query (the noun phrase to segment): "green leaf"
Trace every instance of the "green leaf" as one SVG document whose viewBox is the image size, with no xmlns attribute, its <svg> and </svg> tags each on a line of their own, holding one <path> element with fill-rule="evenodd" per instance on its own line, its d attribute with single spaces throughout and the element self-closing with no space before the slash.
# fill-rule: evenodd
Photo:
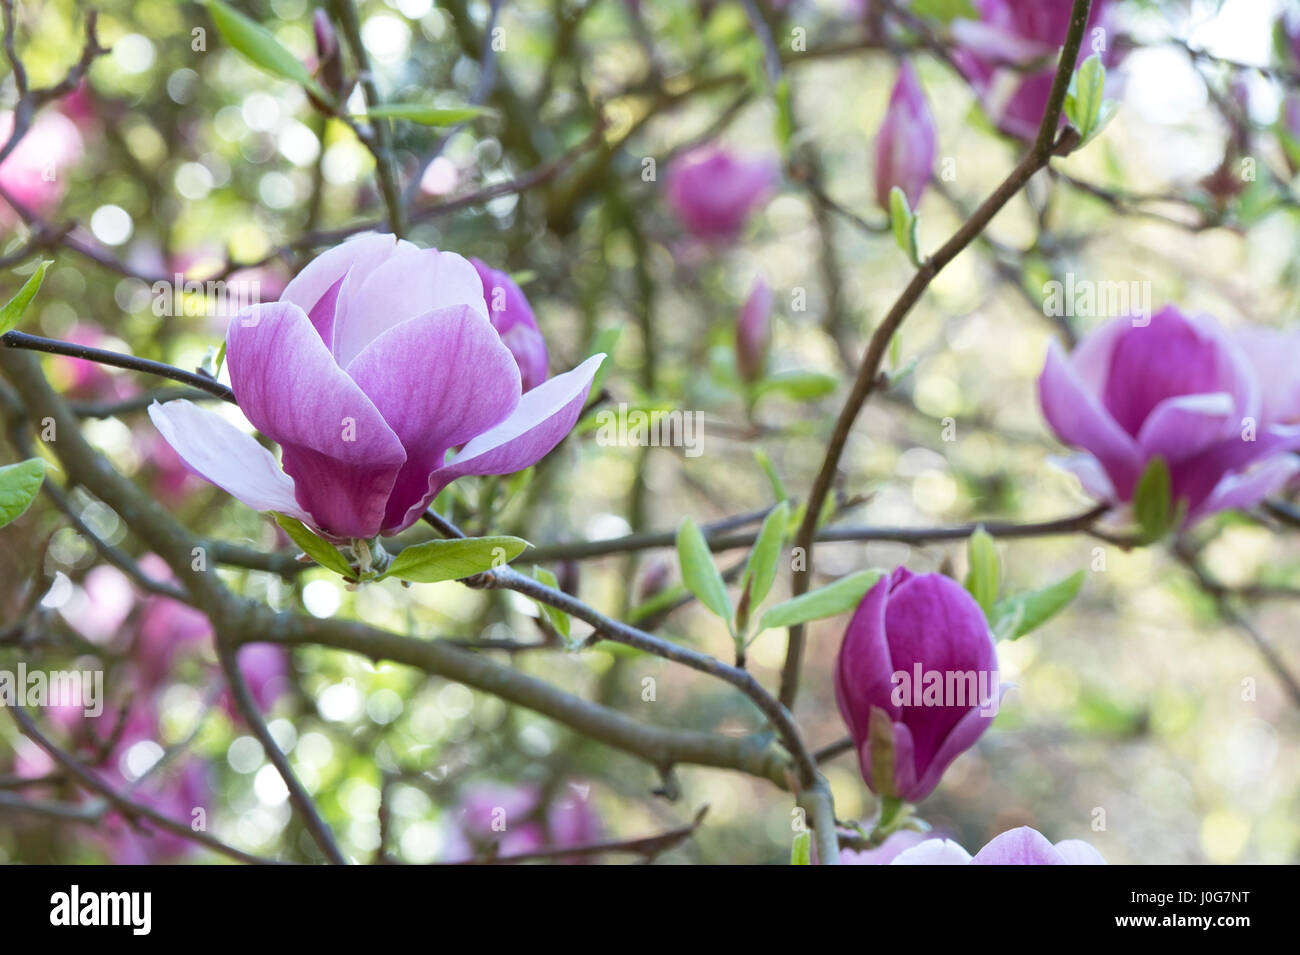
<svg viewBox="0 0 1300 955">
<path fill-rule="evenodd" d="M 1099 131 L 1103 122 L 1102 110 L 1106 71 L 1098 54 L 1093 54 L 1082 63 L 1073 77 L 1065 105 L 1067 118 L 1080 134 L 1080 145 L 1084 144 Z"/>
<path fill-rule="evenodd" d="M 32 300 L 41 286 L 46 270 L 52 261 L 43 259 L 38 265 L 35 270 L 16 294 L 0 310 L 0 335 L 7 333 L 18 325 Z"/>
<path fill-rule="evenodd" d="M 539 608 L 554 629 L 568 641 L 571 634 L 571 621 L 568 614 L 540 601 L 536 601 Z M 560 590 L 558 579 L 555 574 L 548 569 L 540 566 L 534 566 L 534 577 L 540 582 L 553 589 Z"/>
<path fill-rule="evenodd" d="M 682 578 L 688 589 L 709 609 L 724 620 L 730 621 L 732 614 L 731 605 L 722 576 L 717 569 L 705 538 L 699 529 L 690 518 L 684 518 L 679 527 L 676 542 Z"/>
<path fill-rule="evenodd" d="M 816 400 L 832 393 L 838 385 L 838 379 L 833 376 L 817 372 L 793 370 L 770 375 L 755 385 L 753 394 L 756 399 L 772 392 L 778 392 L 796 400 Z"/>
<path fill-rule="evenodd" d="M 1133 501 L 1134 514 L 1139 528 L 1139 538 L 1142 543 L 1149 544 L 1159 540 L 1171 530 L 1173 525 L 1173 514 L 1170 471 L 1162 456 L 1151 460 L 1137 483 Z"/>
<path fill-rule="evenodd" d="M 429 583 L 466 578 L 509 562 L 528 546 L 528 541 L 512 536 L 491 536 L 487 537 L 430 541 L 405 548 L 395 557 L 382 577 L 395 577 L 414 582 Z"/>
<path fill-rule="evenodd" d="M 45 470 L 45 461 L 40 458 L 32 458 L 21 462 L 0 467 L 0 527 L 5 526 L 23 514 L 42 487 Z"/>
<path fill-rule="evenodd" d="M 479 106 L 441 107 L 415 103 L 388 103 L 369 108 L 364 118 L 373 119 L 392 119 L 410 121 L 424 126 L 441 127 L 458 124 L 485 114 L 491 111 Z"/>
<path fill-rule="evenodd" d="M 811 833 L 805 830 L 796 834 L 793 841 L 791 859 L 791 865 L 811 865 Z"/>
<path fill-rule="evenodd" d="M 781 144 L 783 151 L 788 152 L 794 132 L 794 126 L 791 106 L 788 76 L 782 75 L 778 81 L 773 85 L 772 93 L 776 106 L 776 118 L 775 122 L 777 141 Z"/>
<path fill-rule="evenodd" d="M 273 516 L 276 522 L 299 548 L 319 564 L 347 578 L 354 579 L 357 575 L 345 558 L 334 545 L 318 536 L 299 520 L 287 515 L 275 512 Z"/>
<path fill-rule="evenodd" d="M 964 19 L 979 20 L 979 14 L 971 0 L 913 0 L 910 11 L 914 16 L 925 19 L 947 24 L 956 19 Z"/>
<path fill-rule="evenodd" d="M 760 629 L 769 629 L 792 626 L 814 620 L 833 616 L 855 608 L 869 589 L 884 575 L 884 570 L 868 569 L 851 574 L 825 587 L 817 589 L 771 607 L 763 616 L 759 625 Z"/>
<path fill-rule="evenodd" d="M 995 632 L 1006 639 L 1015 640 L 1036 629 L 1067 606 L 1077 596 L 1086 574 L 1081 570 L 1058 582 L 1043 588 L 1018 594 L 998 603 L 994 615 L 997 622 L 994 626 Z"/>
<path fill-rule="evenodd" d="M 788 501 L 783 501 L 770 511 L 764 521 L 748 558 L 742 581 L 752 585 L 750 591 L 750 606 L 757 608 L 770 592 L 776 577 L 790 511 Z"/>
<path fill-rule="evenodd" d="M 908 256 L 915 265 L 918 260 L 916 241 L 916 218 L 909 205 L 906 195 L 900 187 L 894 186 L 890 193 L 890 218 L 896 243 Z"/>
<path fill-rule="evenodd" d="M 969 568 L 964 587 L 974 598 L 984 612 L 987 619 L 992 622 L 994 609 L 1000 584 L 1000 563 L 993 538 L 980 526 L 968 539 L 968 556 Z"/>
<path fill-rule="evenodd" d="M 322 102 L 331 102 L 333 98 L 311 75 L 305 64 L 279 42 L 270 31 L 220 0 L 204 0 L 216 27 L 225 42 L 266 73 L 291 81 L 308 89 Z"/>
<path fill-rule="evenodd" d="M 770 458 L 763 449 L 755 449 L 754 456 L 756 461 L 767 477 L 772 488 L 775 499 L 779 501 L 785 501 L 788 497 L 785 487 Z"/>
</svg>

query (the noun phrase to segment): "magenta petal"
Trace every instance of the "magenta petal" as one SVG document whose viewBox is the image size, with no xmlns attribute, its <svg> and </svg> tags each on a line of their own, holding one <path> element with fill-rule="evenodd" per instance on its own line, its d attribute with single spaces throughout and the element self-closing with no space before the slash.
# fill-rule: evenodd
<svg viewBox="0 0 1300 955">
<path fill-rule="evenodd" d="M 1240 423 L 1233 397 L 1225 392 L 1181 396 L 1167 399 L 1158 404 L 1142 424 L 1138 434 L 1138 442 L 1147 457 L 1161 456 L 1171 464 L 1200 453 L 1237 430 Z"/>
<path fill-rule="evenodd" d="M 294 479 L 296 498 L 323 531 L 341 537 L 370 538 L 381 530 L 386 501 L 406 456 L 400 441 L 359 386 L 337 365 L 301 307 L 291 303 L 271 303 L 244 310 L 231 322 L 227 334 L 227 358 L 233 389 L 243 411 L 258 430 L 281 445 L 284 470 Z"/>
<path fill-rule="evenodd" d="M 442 466 L 448 449 L 463 444 L 504 421 L 518 405 L 521 391 L 520 374 L 514 358 L 488 320 L 466 305 L 440 309 L 393 327 L 371 342 L 348 367 L 347 372 L 367 395 L 404 446 L 408 457 L 394 484 L 386 509 L 384 533 L 395 533 L 402 525 L 408 510 L 422 501 L 428 490 L 430 474 Z"/>
<path fill-rule="evenodd" d="M 1106 860 L 1097 849 L 1085 841 L 1075 839 L 1058 842 L 1054 848 L 1067 865 L 1107 865 Z"/>
<path fill-rule="evenodd" d="M 1239 435 L 1215 445 L 1200 454 L 1181 462 L 1172 471 L 1172 491 L 1175 500 L 1185 500 L 1189 508 L 1189 517 L 1206 514 L 1218 509 L 1207 506 L 1207 500 L 1223 482 L 1226 476 L 1272 457 L 1300 449 L 1300 427 L 1273 426 L 1254 435 L 1254 440 L 1246 440 Z"/>
<path fill-rule="evenodd" d="M 155 402 L 147 409 L 151 420 L 189 469 L 220 487 L 256 511 L 278 511 L 308 522 L 312 519 L 299 505 L 295 497 L 293 480 L 281 470 L 274 457 L 252 437 L 218 415 L 187 400 L 181 399 L 161 404 Z"/>
<path fill-rule="evenodd" d="M 1294 455 L 1278 456 L 1263 463 L 1243 474 L 1230 474 L 1222 478 L 1209 495 L 1200 505 L 1189 511 L 1186 522 L 1189 526 L 1197 520 L 1219 511 L 1233 509 L 1248 509 L 1281 488 L 1300 471 L 1300 460 Z"/>
<path fill-rule="evenodd" d="M 595 374 L 605 356 L 600 354 L 591 357 L 572 370 L 548 380 L 522 397 L 513 413 L 497 426 L 473 439 L 438 473 L 443 485 L 460 476 L 511 473 L 529 467 L 552 450 L 573 427 L 585 403 Z"/>
<path fill-rule="evenodd" d="M 320 254 L 305 266 L 285 288 L 278 300 L 296 304 L 310 314 L 325 293 L 350 271 L 364 276 L 389 257 L 402 250 L 416 250 L 416 246 L 404 240 L 398 240 L 391 234 L 364 234 L 353 237 Z"/>
<path fill-rule="evenodd" d="M 470 262 L 456 253 L 412 247 L 397 251 L 365 275 L 347 282 L 340 297 L 335 327 L 334 353 L 340 365 L 346 368 L 369 343 L 394 326 L 445 307 L 468 305 L 488 319 L 481 280 Z"/>
<path fill-rule="evenodd" d="M 1002 833 L 985 845 L 971 860 L 971 865 L 1058 865 L 1067 864 L 1064 858 L 1043 834 L 1031 828 L 1022 826 Z"/>
<path fill-rule="evenodd" d="M 1107 412 L 1071 366 L 1057 343 L 1053 341 L 1049 346 L 1046 363 L 1039 380 L 1040 403 L 1048 423 L 1064 443 L 1088 451 L 1098 458 L 1122 499 L 1128 499 L 1141 470 L 1141 461 L 1137 444 Z"/>
<path fill-rule="evenodd" d="M 886 711 L 894 719 L 899 711 L 889 700 L 893 686 L 890 676 L 894 670 L 885 633 L 885 610 L 889 597 L 891 581 L 887 576 L 881 578 L 866 594 L 852 617 L 836 660 L 834 672 L 834 689 L 839 709 L 854 741 L 860 749 L 868 738 L 870 707 L 876 706 Z M 864 778 L 870 780 L 870 764 L 868 760 L 863 766 Z"/>
<path fill-rule="evenodd" d="M 996 704 L 989 700 L 989 706 L 972 708 L 956 723 L 931 757 L 924 772 L 916 781 L 911 791 L 902 795 L 910 802 L 919 802 L 931 793 L 937 786 L 943 774 L 955 759 L 969 749 L 992 724 L 996 714 Z"/>
</svg>

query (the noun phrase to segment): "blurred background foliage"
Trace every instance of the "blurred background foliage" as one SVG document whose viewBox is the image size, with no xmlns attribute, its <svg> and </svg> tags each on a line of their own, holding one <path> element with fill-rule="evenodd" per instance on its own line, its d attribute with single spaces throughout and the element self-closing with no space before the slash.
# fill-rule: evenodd
<svg viewBox="0 0 1300 955">
<path fill-rule="evenodd" d="M 537 543 L 593 539 L 716 519 L 771 504 L 772 491 L 752 452 L 763 448 L 793 495 L 808 488 L 857 355 L 913 270 L 886 231 L 859 229 L 791 177 L 731 247 L 692 244 L 665 208 L 662 173 L 673 155 L 715 136 L 745 153 L 779 155 L 775 108 L 758 83 L 762 53 L 737 3 L 529 0 L 501 4 L 491 114 L 452 132 L 426 173 L 420 165 L 448 131 L 397 123 L 396 150 L 410 208 L 424 208 L 528 173 L 582 144 L 604 114 L 603 135 L 540 186 L 419 220 L 411 239 L 480 258 L 519 277 L 551 347 L 553 369 L 568 368 L 617 331 L 605 400 L 702 412 L 705 452 L 598 445 L 590 430 L 569 440 L 523 479 L 462 481 L 438 503 L 470 529 L 518 533 Z M 867 406 L 847 451 L 839 520 L 864 525 L 944 526 L 975 519 L 1040 520 L 1078 513 L 1088 505 L 1073 479 L 1046 464 L 1058 449 L 1040 417 L 1034 386 L 1050 335 L 1082 332 L 1100 319 L 1045 317 L 1042 283 L 1065 275 L 1150 283 L 1152 298 L 1234 323 L 1294 324 L 1298 223 L 1282 149 L 1269 133 L 1283 92 L 1276 78 L 1190 57 L 1171 37 L 1231 60 L 1269 64 L 1276 3 L 1121 3 L 1120 26 L 1136 47 L 1124 58 L 1122 107 L 1105 134 L 1058 169 L 1113 193 L 1173 197 L 1135 211 L 1041 174 L 937 280 L 902 331 L 898 353 L 916 369 Z M 999 652 L 1004 681 L 1015 684 L 992 731 L 955 764 L 919 814 L 971 849 L 1011 825 L 1030 824 L 1054 839 L 1087 838 L 1113 863 L 1289 862 L 1300 852 L 1300 735 L 1295 708 L 1246 635 L 1223 620 L 1180 562 L 1160 548 L 1129 551 L 1081 535 L 998 543 L 1013 590 L 1088 570 L 1082 595 L 1064 616 Z M 24 328 L 53 338 L 78 336 L 192 369 L 221 341 L 225 315 L 155 315 L 150 280 L 180 271 L 198 280 L 246 263 L 268 299 L 312 252 L 300 237 L 383 217 L 370 154 L 343 122 L 322 120 L 299 88 L 268 77 L 222 44 L 201 6 L 167 0 L 101 0 L 100 39 L 114 49 L 91 67 L 82 142 L 54 220 L 83 222 L 130 276 L 60 249 Z M 681 824 L 707 803 L 706 825 L 661 861 L 781 862 L 790 856 L 791 804 L 767 783 L 719 771 L 680 769 L 677 803 L 650 794 L 661 782 L 646 765 L 461 685 L 337 652 L 300 649 L 272 706 L 272 727 L 350 854 L 429 863 L 463 848 L 466 794 L 496 783 L 583 799 L 605 838 L 630 837 Z M 136 698 L 130 665 L 148 602 L 110 574 L 91 585 L 100 558 L 57 509 L 42 501 L 3 534 L 0 605 L 6 618 L 53 578 L 41 647 L 0 647 L 0 667 L 105 662 L 109 699 L 155 708 L 163 747 L 182 742 L 204 763 L 212 832 L 249 851 L 298 859 L 313 856 L 276 776 L 242 726 L 213 701 L 217 680 L 210 646 L 190 651 L 155 696 Z M 798 0 L 770 15 L 784 51 L 794 26 L 806 29 L 809 55 L 789 57 L 797 149 L 815 152 L 823 192 L 879 228 L 871 183 L 872 145 L 896 71 L 896 56 L 872 38 L 872 4 Z M 351 591 L 320 568 L 290 579 L 232 567 L 221 572 L 243 594 L 304 613 L 346 616 L 432 638 L 537 640 L 537 608 L 513 594 L 390 581 Z M 384 99 L 455 105 L 474 98 L 490 5 L 474 0 L 369 0 L 360 4 L 363 34 Z M 577 654 L 554 648 L 513 654 L 512 665 L 652 723 L 752 732 L 759 715 L 732 692 L 683 668 L 603 645 Z M 933 55 L 910 55 L 937 118 L 940 160 L 953 159 L 956 175 L 921 201 L 920 246 L 932 249 L 1005 176 L 1021 147 L 994 131 L 963 81 Z M 205 483 L 179 475 L 141 410 L 86 421 L 86 433 L 120 470 L 149 485 L 198 534 L 265 550 L 288 546 L 270 523 Z M 841 382 L 830 395 L 769 394 L 750 406 L 728 384 L 736 316 L 756 275 L 776 291 L 774 370 L 816 370 Z M 1296 539 L 1246 517 L 1222 516 L 1195 531 L 1207 568 L 1227 585 L 1300 585 Z M 27 0 L 19 6 L 20 50 L 35 85 L 59 80 L 79 51 L 85 3 Z M 0 860 L 87 861 L 113 856 L 88 829 L 0 811 Z M 641 581 L 673 553 L 663 550 L 553 566 L 587 602 L 618 617 L 636 603 Z M 961 543 L 922 547 L 874 541 L 820 546 L 818 582 L 870 565 L 965 572 Z M 813 747 L 844 735 L 828 677 L 845 620 L 815 623 L 797 715 Z M 1251 146 L 1267 186 L 1223 199 L 1200 182 L 1221 163 L 1232 128 L 1215 104 L 1236 80 L 1247 85 Z M 47 360 L 56 387 L 90 403 L 142 394 L 160 383 L 108 369 L 85 382 L 77 362 Z M 239 2 L 305 62 L 314 56 L 308 0 Z M 693 604 L 668 616 L 657 632 L 727 659 L 731 642 L 716 620 Z M 1293 669 L 1300 668 L 1294 601 L 1254 603 L 1250 614 Z M 868 817 L 874 803 L 848 753 L 826 765 L 840 819 Z M 80 492 L 73 507 L 105 540 L 137 553 L 128 527 Z M 776 684 L 785 638 L 770 631 L 753 646 L 749 665 L 767 686 Z M 0 725 L 0 778 L 18 772 L 24 746 L 9 720 Z M 11 222 L 1 254 L 21 248 L 28 232 Z M 19 286 L 30 262 L 4 275 L 6 295 Z"/>
</svg>

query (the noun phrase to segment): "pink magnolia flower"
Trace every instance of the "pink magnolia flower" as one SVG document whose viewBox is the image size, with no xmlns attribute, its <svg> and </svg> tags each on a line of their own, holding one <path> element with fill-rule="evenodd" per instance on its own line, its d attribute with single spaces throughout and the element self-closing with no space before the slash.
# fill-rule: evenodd
<svg viewBox="0 0 1300 955">
<path fill-rule="evenodd" d="M 1260 422 L 1269 425 L 1300 425 L 1300 346 L 1300 331 L 1253 326 L 1234 330 L 1233 339 L 1243 352 L 1258 378 L 1260 386 Z"/>
<path fill-rule="evenodd" d="M 603 354 L 523 394 L 518 365 L 489 320 L 482 283 L 470 262 L 455 254 L 420 248 L 390 235 L 366 235 L 349 240 L 317 257 L 289 283 L 278 302 L 249 307 L 232 320 L 227 331 L 227 365 L 239 406 L 258 430 L 281 445 L 283 468 L 251 437 L 215 413 L 184 400 L 150 406 L 151 419 L 188 466 L 256 510 L 284 512 L 337 539 L 392 535 L 414 524 L 442 488 L 461 476 L 511 473 L 532 465 L 559 443 L 575 424 Z"/>
<path fill-rule="evenodd" d="M 1055 71 L 1055 59 L 1067 36 L 1072 0 L 974 0 L 981 18 L 977 21 L 960 19 L 952 23 L 952 35 L 958 46 L 954 59 L 969 81 L 996 125 L 1009 134 L 1022 139 L 1033 139 L 1045 111 Z M 1094 0 L 1078 62 L 1091 55 L 1094 34 L 1098 27 L 1108 32 L 1098 35 L 1106 44 L 1101 58 L 1108 67 L 1117 60 L 1107 27 L 1112 13 L 1110 0 Z M 1041 68 L 1025 74 L 1024 66 L 1042 63 Z"/>
<path fill-rule="evenodd" d="M 546 380 L 548 373 L 548 349 L 530 305 L 521 289 L 505 272 L 493 269 L 480 260 L 470 259 L 482 282 L 489 319 L 516 360 L 521 375 L 523 392 L 528 392 Z"/>
<path fill-rule="evenodd" d="M 736 340 L 736 356 L 737 370 L 742 380 L 752 383 L 761 378 L 766 364 L 771 341 L 771 316 L 773 305 L 773 293 L 765 281 L 759 276 L 754 282 L 749 295 L 741 311 L 737 327 Z"/>
<path fill-rule="evenodd" d="M 445 853 L 446 861 L 461 861 L 472 858 L 476 849 L 480 851 L 493 845 L 500 856 L 520 855 L 549 848 L 564 848 L 587 844 L 600 839 L 601 827 L 598 815 L 582 793 L 570 790 L 559 794 L 546 806 L 542 806 L 542 793 L 536 786 L 484 783 L 468 786 L 462 794 L 458 813 L 460 824 L 450 835 Z M 560 862 L 582 860 L 558 858 Z"/>
<path fill-rule="evenodd" d="M 747 159 L 739 157 L 719 146 L 711 145 L 698 148 L 676 159 L 666 173 L 667 200 L 673 212 L 691 234 L 701 239 L 726 242 L 736 239 L 751 214 L 774 190 L 779 180 L 779 170 L 775 161 L 769 158 Z"/>
<path fill-rule="evenodd" d="M 289 654 L 283 647 L 271 644 L 258 643 L 244 646 L 239 650 L 236 658 L 237 664 L 259 710 L 268 712 L 289 688 Z M 240 719 L 239 714 L 228 688 L 223 693 L 219 702 L 232 719 Z"/>
<path fill-rule="evenodd" d="M 74 590 L 68 601 L 59 608 L 60 613 L 71 627 L 92 643 L 105 644 L 117 636 L 135 604 L 135 593 L 128 578 L 118 568 L 102 563 L 88 571 L 80 587 Z"/>
<path fill-rule="evenodd" d="M 899 853 L 890 864 L 904 865 L 1105 865 L 1106 861 L 1094 847 L 1082 840 L 1065 840 L 1054 845 L 1040 833 L 1030 827 L 1020 827 L 1002 833 L 990 841 L 973 857 L 955 841 L 944 839 L 929 839 Z"/>
<path fill-rule="evenodd" d="M 891 833 L 878 848 L 864 850 L 842 849 L 840 853 L 840 864 L 845 865 L 888 865 L 903 852 L 925 841 L 925 835 L 918 831 L 906 829 Z"/>
<path fill-rule="evenodd" d="M 210 812 L 213 794 L 208 780 L 206 766 L 198 759 L 189 759 L 178 772 L 169 768 L 160 771 L 157 778 L 151 776 L 144 784 L 130 794 L 132 799 L 151 808 L 172 820 L 193 827 L 197 818 L 202 818 L 206 829 L 206 816 Z M 147 865 L 180 861 L 195 851 L 197 844 L 180 835 L 157 827 L 146 820 L 137 828 L 113 813 L 106 818 L 106 826 L 98 835 L 113 865 Z M 202 810 L 201 816 L 196 817 L 196 810 Z"/>
<path fill-rule="evenodd" d="M 132 652 L 143 689 L 150 690 L 164 682 L 171 672 L 177 653 L 191 648 L 212 634 L 210 621 L 201 611 L 175 600 L 151 593 L 144 599 Z M 166 563 L 155 554 L 146 554 L 140 561 L 141 570 L 159 582 L 172 582 L 174 577 Z"/>
<path fill-rule="evenodd" d="M 933 791 L 945 769 L 987 729 L 994 717 L 999 699 L 995 647 L 982 609 L 964 589 L 948 577 L 934 573 L 916 575 L 902 566 L 876 583 L 864 597 L 848 627 L 835 666 L 836 700 L 854 743 L 863 779 L 875 793 L 917 803 Z M 938 680 L 941 692 L 931 695 L 925 688 Z"/>
<path fill-rule="evenodd" d="M 39 215 L 46 215 L 56 207 L 66 191 L 67 169 L 83 154 L 83 140 L 73 121 L 58 111 L 46 110 L 36 116 L 27 132 L 0 165 L 0 187 L 24 207 Z M 13 112 L 2 112 L 0 116 L 0 146 L 8 141 L 14 126 Z M 0 202 L 0 227 L 10 227 L 18 220 L 15 211 L 6 203 Z"/>
<path fill-rule="evenodd" d="M 935 159 L 937 144 L 936 126 L 922 88 L 910 64 L 903 61 L 890 98 L 884 121 L 877 135 L 875 154 L 875 193 L 878 204 L 885 210 L 890 209 L 890 194 L 893 187 L 900 187 L 907 198 L 910 207 L 915 208 L 930 178 Z"/>
<path fill-rule="evenodd" d="M 1117 318 L 1086 336 L 1068 358 L 1056 342 L 1051 343 L 1039 384 L 1040 403 L 1050 427 L 1065 444 L 1085 451 L 1060 463 L 1077 475 L 1087 492 L 1104 501 L 1131 502 L 1138 479 L 1153 458 L 1162 457 L 1170 470 L 1172 499 L 1186 503 L 1186 526 L 1220 510 L 1251 507 L 1300 470 L 1300 462 L 1288 452 L 1300 447 L 1300 429 L 1267 417 L 1293 407 L 1284 393 L 1294 374 L 1294 366 L 1265 384 L 1242 348 L 1209 317 L 1188 317 L 1169 305 L 1141 325 Z M 1264 394 L 1270 395 L 1267 414 L 1261 404 Z"/>
</svg>

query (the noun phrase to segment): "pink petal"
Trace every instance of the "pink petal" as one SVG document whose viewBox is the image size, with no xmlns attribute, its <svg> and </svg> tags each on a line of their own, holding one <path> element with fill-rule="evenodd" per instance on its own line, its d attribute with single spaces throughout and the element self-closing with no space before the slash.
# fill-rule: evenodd
<svg viewBox="0 0 1300 955">
<path fill-rule="evenodd" d="M 220 487 L 254 510 L 261 511 L 278 511 L 308 522 L 312 519 L 295 499 L 293 480 L 281 470 L 272 454 L 252 437 L 212 411 L 200 407 L 187 400 L 179 399 L 163 404 L 154 401 L 147 411 L 158 430 L 177 453 L 187 468 Z"/>
<path fill-rule="evenodd" d="M 1029 827 L 1020 827 L 1002 833 L 985 845 L 971 860 L 971 865 L 1061 865 L 1066 863 L 1064 858 L 1042 834 Z"/>
<path fill-rule="evenodd" d="M 1097 457 L 1123 499 L 1129 497 L 1142 467 L 1137 444 L 1104 408 L 1065 357 L 1058 343 L 1054 341 L 1049 345 L 1046 363 L 1039 380 L 1040 403 L 1050 426 L 1064 443 L 1088 451 Z"/>
<path fill-rule="evenodd" d="M 1251 508 L 1269 494 L 1278 490 L 1300 471 L 1300 459 L 1291 454 L 1274 458 L 1261 464 L 1244 474 L 1230 474 L 1222 478 L 1207 498 L 1187 515 L 1186 524 L 1189 525 L 1206 516 L 1223 510 Z"/>
<path fill-rule="evenodd" d="M 310 313 L 326 292 L 350 271 L 356 272 L 359 276 L 367 274 L 381 263 L 401 250 L 413 250 L 418 248 L 404 240 L 398 240 L 391 234 L 377 234 L 369 233 L 353 237 L 317 256 L 286 286 L 280 297 L 280 302 L 291 302 Z"/>
<path fill-rule="evenodd" d="M 381 530 L 386 501 L 406 456 L 400 441 L 359 386 L 338 366 L 303 310 L 295 304 L 283 302 L 260 305 L 245 310 L 231 322 L 227 334 L 227 356 L 233 390 L 245 414 L 258 430 L 281 445 L 284 469 L 294 480 L 296 500 L 312 515 L 316 527 L 339 537 L 370 538 Z"/>
<path fill-rule="evenodd" d="M 902 852 L 892 860 L 891 865 L 969 865 L 972 860 L 970 854 L 956 842 L 948 839 L 930 839 Z"/>
<path fill-rule="evenodd" d="M 446 484 L 459 476 L 512 473 L 530 466 L 550 452 L 573 427 L 586 401 L 593 378 L 606 355 L 599 354 L 591 357 L 569 372 L 556 376 L 524 395 L 513 413 L 499 425 L 469 442 L 439 474 Z"/>
<path fill-rule="evenodd" d="M 1202 452 L 1217 442 L 1223 440 L 1236 430 L 1240 422 L 1233 397 L 1225 391 L 1175 397 L 1160 402 L 1142 424 L 1138 434 L 1138 443 L 1148 457 L 1161 456 L 1170 464 Z"/>
<path fill-rule="evenodd" d="M 376 267 L 358 282 L 347 282 L 340 298 L 335 325 L 334 353 L 341 367 L 347 367 L 366 346 L 384 332 L 402 322 L 449 306 L 468 305 L 487 319 L 488 313 L 481 280 L 469 261 L 454 253 L 412 247 L 399 250 Z"/>
<path fill-rule="evenodd" d="M 410 509 L 418 504 L 423 511 L 431 473 L 443 465 L 447 451 L 493 428 L 507 418 L 520 402 L 520 374 L 516 361 L 488 320 L 466 305 L 440 309 L 391 328 L 370 343 L 347 368 L 348 374 L 371 399 L 408 454 L 388 499 L 384 533 L 397 533 Z"/>
</svg>

